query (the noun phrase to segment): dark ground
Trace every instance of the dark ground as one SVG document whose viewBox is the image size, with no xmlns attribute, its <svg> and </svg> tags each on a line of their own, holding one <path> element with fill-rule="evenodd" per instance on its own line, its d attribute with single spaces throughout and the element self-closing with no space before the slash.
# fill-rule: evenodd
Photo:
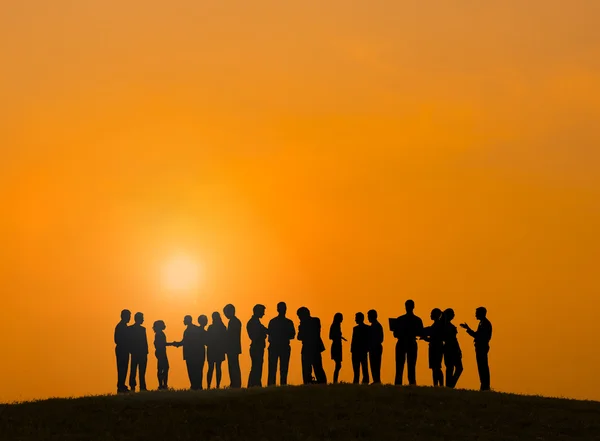
<svg viewBox="0 0 600 441">
<path fill-rule="evenodd" d="M 359 439 L 380 441 L 403 440 L 537 440 L 600 440 L 600 402 L 590 402 L 430 388 L 410 388 L 341 385 L 277 388 L 231 391 L 187 392 L 153 392 L 123 396 L 90 397 L 75 399 L 59 399 L 0 406 L 0 441 L 17 440 L 161 440 L 260 440 L 337 440 L 350 441 Z"/>
</svg>

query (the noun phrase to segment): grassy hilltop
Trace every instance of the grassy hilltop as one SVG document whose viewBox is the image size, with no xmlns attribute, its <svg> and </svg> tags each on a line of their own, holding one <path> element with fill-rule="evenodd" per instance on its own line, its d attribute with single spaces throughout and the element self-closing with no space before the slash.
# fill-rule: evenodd
<svg viewBox="0 0 600 441">
<path fill-rule="evenodd" d="M 306 440 L 333 440 L 348 441 L 361 439 L 378 441 L 407 440 L 545 440 L 600 439 L 600 403 L 430 388 L 410 388 L 340 385 L 201 392 L 154 392 L 123 396 L 88 397 L 76 399 L 58 399 L 3 406 L 0 410 L 0 441 L 17 440 L 142 440 L 149 441 L 188 440 L 275 440 L 279 441 Z"/>
</svg>

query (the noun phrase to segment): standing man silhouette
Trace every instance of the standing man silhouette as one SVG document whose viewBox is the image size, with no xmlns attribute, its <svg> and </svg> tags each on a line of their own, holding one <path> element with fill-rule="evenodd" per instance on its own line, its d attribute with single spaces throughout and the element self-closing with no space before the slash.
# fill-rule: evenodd
<svg viewBox="0 0 600 441">
<path fill-rule="evenodd" d="M 369 358 L 372 376 L 374 384 L 380 384 L 381 380 L 380 375 L 382 358 L 384 335 L 383 327 L 378 320 L 378 315 L 376 310 L 369 310 L 367 316 L 370 324 Z"/>
<path fill-rule="evenodd" d="M 269 342 L 268 355 L 268 386 L 276 385 L 276 379 L 278 363 L 280 368 L 280 385 L 287 385 L 287 379 L 291 352 L 290 341 L 295 338 L 296 334 L 294 323 L 290 319 L 286 317 L 287 307 L 286 302 L 280 302 L 277 306 L 278 316 L 274 318 L 269 322 L 268 329 L 268 338 Z"/>
<path fill-rule="evenodd" d="M 117 385 L 117 393 L 125 393 L 129 391 L 125 383 L 126 381 L 130 359 L 130 350 L 129 331 L 128 324 L 131 319 L 131 312 L 126 309 L 121 312 L 121 321 L 116 325 L 114 335 L 116 361 L 117 365 L 118 382 Z"/>
<path fill-rule="evenodd" d="M 362 384 L 369 384 L 368 357 L 370 334 L 369 326 L 364 323 L 365 316 L 361 311 L 355 314 L 355 321 L 357 325 L 354 328 L 351 343 L 351 351 L 354 376 L 353 383 L 358 385 L 360 377 L 360 372 L 362 367 Z"/>
<path fill-rule="evenodd" d="M 300 322 L 298 329 L 297 339 L 302 342 L 302 349 L 301 353 L 303 384 L 309 384 L 313 383 L 312 376 L 314 370 L 317 384 L 326 384 L 327 380 L 322 361 L 322 353 L 325 349 L 321 336 L 321 324 L 319 318 L 311 316 L 309 309 L 305 307 L 300 307 L 297 312 Z"/>
<path fill-rule="evenodd" d="M 241 335 L 242 323 L 235 315 L 235 307 L 231 304 L 227 304 L 223 310 L 224 314 L 229 321 L 227 331 L 227 335 L 226 352 L 228 364 L 228 368 L 230 379 L 230 388 L 241 388 L 242 383 L 241 378 L 241 372 L 239 360 L 239 357 L 242 352 L 241 345 Z"/>
<path fill-rule="evenodd" d="M 248 382 L 248 387 L 262 387 L 262 376 L 264 360 L 264 352 L 266 345 L 266 339 L 268 331 L 266 327 L 259 321 L 265 314 L 266 306 L 258 304 L 253 307 L 253 317 L 248 321 L 246 329 L 251 340 L 250 350 L 251 362 L 251 369 Z"/>
<path fill-rule="evenodd" d="M 203 343 L 203 339 L 198 327 L 193 322 L 192 316 L 186 315 L 183 322 L 186 327 L 181 342 L 173 342 L 173 346 L 179 347 L 183 347 L 183 357 L 186 363 L 191 390 L 198 390 L 202 389 L 202 373 L 205 360 L 206 351 Z"/>
<path fill-rule="evenodd" d="M 396 368 L 395 385 L 402 385 L 403 375 L 405 362 L 407 363 L 408 373 L 408 381 L 409 385 L 416 385 L 416 365 L 418 352 L 418 348 L 416 338 L 422 335 L 423 329 L 423 323 L 421 319 L 414 314 L 415 305 L 413 300 L 407 300 L 405 303 L 406 314 L 398 317 L 393 331 L 394 337 L 398 339 L 396 346 Z"/>
<path fill-rule="evenodd" d="M 473 331 L 468 324 L 464 323 L 460 325 L 462 328 L 466 329 L 467 333 L 474 338 L 476 357 L 481 386 L 480 391 L 486 391 L 490 390 L 490 373 L 488 355 L 490 347 L 489 343 L 492 337 L 492 324 L 487 318 L 487 309 L 484 307 L 480 307 L 476 309 L 475 317 L 479 322 L 477 330 Z"/>
<path fill-rule="evenodd" d="M 144 316 L 141 312 L 137 312 L 134 317 L 134 323 L 129 329 L 131 341 L 131 345 L 130 349 L 131 353 L 131 366 L 129 382 L 131 391 L 135 391 L 136 383 L 136 377 L 139 370 L 139 379 L 140 391 L 147 391 L 145 377 L 147 365 L 148 352 L 149 354 L 146 328 L 142 326 L 144 320 Z"/>
</svg>

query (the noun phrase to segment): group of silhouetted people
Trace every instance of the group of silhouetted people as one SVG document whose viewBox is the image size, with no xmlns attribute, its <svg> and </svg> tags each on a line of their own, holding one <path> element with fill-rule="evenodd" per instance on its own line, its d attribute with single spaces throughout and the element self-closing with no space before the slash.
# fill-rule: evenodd
<svg viewBox="0 0 600 441">
<path fill-rule="evenodd" d="M 185 330 L 181 341 L 167 342 L 165 321 L 159 320 L 153 323 L 154 342 L 159 390 L 168 389 L 169 362 L 167 355 L 167 346 L 182 348 L 192 391 L 203 389 L 205 365 L 208 361 L 206 387 L 211 388 L 213 377 L 217 388 L 221 386 L 223 362 L 227 359 L 231 388 L 242 388 L 240 363 L 242 322 L 236 317 L 235 307 L 229 303 L 222 311 L 229 322 L 226 326 L 219 312 L 212 313 L 210 326 L 207 315 L 199 315 L 196 326 L 191 315 L 184 317 Z M 312 317 L 308 308 L 302 307 L 297 310 L 299 322 L 297 333 L 294 322 L 286 316 L 288 306 L 282 301 L 277 306 L 278 315 L 265 326 L 261 321 L 267 308 L 259 304 L 253 308 L 253 314 L 245 327 L 251 341 L 250 348 L 251 367 L 247 387 L 262 387 L 262 380 L 265 350 L 268 342 L 268 386 L 276 385 L 277 371 L 280 376 L 280 385 L 287 385 L 292 340 L 296 338 L 302 343 L 301 356 L 303 384 L 327 384 L 327 378 L 323 365 L 322 354 L 326 349 L 322 339 L 320 318 Z M 409 385 L 416 385 L 417 339 L 429 342 L 429 366 L 432 371 L 434 386 L 455 387 L 463 370 L 461 350 L 457 338 L 458 330 L 452 322 L 455 312 L 451 309 L 434 309 L 431 313 L 432 326 L 424 327 L 422 320 L 414 314 L 414 302 L 410 300 L 405 302 L 406 314 L 389 320 L 389 327 L 397 341 L 395 350 L 396 362 L 395 385 L 402 385 L 404 368 L 406 364 Z M 147 390 L 145 379 L 149 349 L 143 314 L 139 312 L 134 315 L 134 324 L 130 325 L 131 311 L 123 310 L 114 335 L 118 376 L 117 393 L 135 391 L 139 379 L 139 391 Z M 371 375 L 373 384 L 381 383 L 381 368 L 383 352 L 384 331 L 375 309 L 367 312 L 368 326 L 362 312 L 356 313 L 350 348 L 355 383 L 369 384 Z M 490 390 L 490 376 L 488 360 L 489 344 L 492 334 L 492 327 L 485 308 L 480 307 L 475 311 L 480 326 L 474 331 L 466 324 L 459 325 L 474 338 L 476 357 L 482 390 Z M 335 313 L 329 332 L 331 358 L 335 364 L 332 382 L 337 383 L 342 365 L 342 341 L 347 341 L 342 334 L 343 314 Z M 442 362 L 446 368 L 445 383 Z M 129 371 L 129 388 L 126 382 Z"/>
</svg>

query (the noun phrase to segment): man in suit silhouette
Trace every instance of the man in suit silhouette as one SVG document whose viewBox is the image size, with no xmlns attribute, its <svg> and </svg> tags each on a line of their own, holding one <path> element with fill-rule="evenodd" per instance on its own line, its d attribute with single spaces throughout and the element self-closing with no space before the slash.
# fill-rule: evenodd
<svg viewBox="0 0 600 441">
<path fill-rule="evenodd" d="M 353 383 L 358 385 L 359 381 L 361 368 L 362 368 L 362 384 L 369 384 L 368 362 L 368 358 L 370 331 L 369 326 L 364 323 L 365 316 L 361 311 L 355 314 L 355 321 L 357 325 L 354 328 L 351 343 L 351 351 L 354 376 Z"/>
<path fill-rule="evenodd" d="M 230 381 L 230 388 L 241 388 L 241 372 L 239 360 L 239 357 L 242 352 L 241 343 L 241 334 L 242 324 L 235 314 L 235 308 L 233 304 L 229 304 L 224 307 L 223 311 L 228 320 L 226 351 Z"/>
<path fill-rule="evenodd" d="M 416 385 L 416 365 L 418 352 L 418 348 L 416 338 L 423 334 L 423 323 L 421 319 L 414 314 L 415 305 L 413 300 L 407 300 L 405 303 L 406 314 L 398 317 L 394 330 L 393 328 L 394 337 L 398 339 L 396 346 L 396 368 L 395 385 L 402 385 L 404 367 L 405 361 L 408 369 L 408 379 L 409 385 Z"/>
<path fill-rule="evenodd" d="M 266 306 L 258 304 L 253 307 L 253 315 L 247 324 L 247 330 L 251 343 L 250 347 L 251 365 L 251 369 L 248 382 L 248 387 L 262 387 L 262 376 L 264 360 L 264 351 L 266 346 L 267 328 L 259 321 L 263 316 L 264 318 Z"/>
<path fill-rule="evenodd" d="M 125 383 L 126 381 L 130 359 L 130 345 L 128 324 L 131 319 L 131 312 L 126 309 L 121 312 L 121 321 L 116 325 L 114 335 L 115 349 L 117 368 L 118 379 L 117 388 L 117 393 L 124 393 L 129 391 L 129 390 Z"/>
<path fill-rule="evenodd" d="M 382 358 L 384 335 L 383 327 L 378 320 L 378 315 L 376 310 L 370 310 L 367 315 L 370 325 L 369 357 L 371 372 L 374 384 L 380 384 L 381 380 L 380 375 Z"/>
<path fill-rule="evenodd" d="M 204 345 L 203 336 L 199 327 L 194 324 L 192 316 L 186 315 L 183 322 L 186 327 L 181 342 L 173 342 L 173 346 L 179 347 L 183 347 L 183 357 L 186 363 L 191 390 L 202 390 L 202 373 L 205 360 L 206 350 Z"/>
<path fill-rule="evenodd" d="M 136 383 L 136 376 L 139 370 L 139 377 L 140 391 L 147 391 L 145 377 L 147 365 L 147 357 L 149 352 L 146 329 L 142 325 L 144 321 L 144 317 L 141 312 L 137 312 L 134 317 L 134 324 L 129 327 L 130 338 L 131 344 L 130 348 L 131 356 L 131 366 L 129 382 L 130 388 L 132 392 L 135 391 Z"/>
<path fill-rule="evenodd" d="M 490 390 L 490 373 L 488 355 L 490 347 L 489 343 L 492 337 L 492 324 L 487 318 L 487 309 L 484 307 L 480 307 L 476 309 L 475 317 L 479 322 L 477 330 L 473 331 L 468 324 L 464 323 L 460 325 L 462 328 L 466 329 L 467 333 L 474 338 L 477 365 L 480 379 L 480 391 L 486 391 Z"/>
<path fill-rule="evenodd" d="M 302 349 L 301 353 L 303 382 L 307 384 L 313 383 L 312 376 L 314 370 L 317 384 L 326 384 L 327 380 L 322 361 L 322 353 L 325 349 L 321 336 L 321 324 L 319 319 L 311 316 L 309 309 L 305 307 L 300 307 L 297 312 L 300 322 L 298 329 L 297 339 L 302 342 Z"/>
<path fill-rule="evenodd" d="M 287 307 L 286 303 L 280 302 L 277 306 L 278 316 L 274 318 L 269 322 L 268 329 L 268 338 L 269 342 L 268 357 L 268 386 L 276 385 L 276 378 L 278 362 L 280 366 L 280 385 L 287 385 L 287 378 L 291 351 L 290 340 L 294 339 L 296 335 L 294 323 L 290 319 L 286 317 Z"/>
</svg>

